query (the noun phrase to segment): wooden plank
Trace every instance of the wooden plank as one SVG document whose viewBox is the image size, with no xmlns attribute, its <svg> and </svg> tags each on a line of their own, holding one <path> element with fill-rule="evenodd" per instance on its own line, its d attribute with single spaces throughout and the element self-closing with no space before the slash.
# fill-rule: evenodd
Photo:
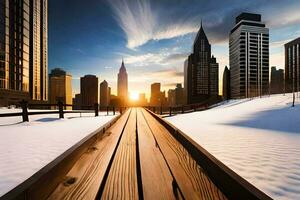
<svg viewBox="0 0 300 200">
<path fill-rule="evenodd" d="M 138 108 L 137 115 L 138 140 L 140 160 L 142 181 L 143 189 L 143 193 L 144 199 L 148 200 L 159 199 L 178 199 L 182 197 L 178 190 L 173 190 L 173 178 L 163 157 L 160 150 L 144 117 L 141 109 Z"/>
<path fill-rule="evenodd" d="M 120 142 L 110 169 L 103 191 L 100 190 L 98 198 L 105 199 L 139 199 L 137 175 L 136 150 L 136 109 L 132 109 L 132 111 L 127 124 L 125 128 Z"/>
<path fill-rule="evenodd" d="M 153 132 L 156 139 L 174 175 L 179 187 L 181 190 L 185 199 L 226 199 L 225 195 L 219 190 L 205 173 L 201 167 L 197 163 L 189 154 L 185 148 L 169 133 L 167 129 L 163 126 L 151 115 L 147 111 L 143 110 L 144 115 Z"/>
<path fill-rule="evenodd" d="M 81 156 L 68 173 L 65 178 L 57 187 L 48 199 L 95 199 L 105 172 L 107 168 L 110 159 L 116 146 L 118 140 L 129 115 L 130 111 L 128 110 L 113 126 L 106 131 L 102 137 L 97 140 L 94 144 L 90 146 L 88 150 Z"/>
</svg>

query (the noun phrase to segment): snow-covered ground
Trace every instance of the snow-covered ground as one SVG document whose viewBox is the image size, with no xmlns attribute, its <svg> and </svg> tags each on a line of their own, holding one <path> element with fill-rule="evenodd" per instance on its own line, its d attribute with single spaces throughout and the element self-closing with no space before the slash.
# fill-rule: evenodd
<svg viewBox="0 0 300 200">
<path fill-rule="evenodd" d="M 300 98 L 296 99 L 297 105 L 291 108 L 292 95 L 288 94 L 284 96 L 281 94 L 261 98 L 238 100 L 232 100 L 209 110 L 173 116 L 166 119 L 187 134 L 217 158 L 247 180 L 266 193 L 275 199 L 300 199 Z"/>
<path fill-rule="evenodd" d="M 94 117 L 93 113 L 80 114 L 65 114 L 65 119 L 59 119 L 58 114 L 42 115 L 37 115 L 29 116 L 29 122 L 21 123 L 22 119 L 21 117 L 14 117 L 0 118 L 0 197 L 24 181 L 60 155 L 82 139 L 115 117 L 114 115 L 106 116 L 106 112 L 99 114 L 99 117 Z M 7 109 L 1 108 L 0 113 L 14 112 L 18 112 L 21 110 L 15 109 Z"/>
</svg>

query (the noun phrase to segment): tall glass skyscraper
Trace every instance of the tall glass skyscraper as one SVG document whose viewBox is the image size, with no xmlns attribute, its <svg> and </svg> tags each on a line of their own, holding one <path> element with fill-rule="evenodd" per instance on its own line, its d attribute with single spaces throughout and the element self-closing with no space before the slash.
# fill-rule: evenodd
<svg viewBox="0 0 300 200">
<path fill-rule="evenodd" d="M 236 24 L 231 31 L 229 41 L 229 54 L 230 70 L 231 98 L 245 98 L 263 95 L 269 93 L 269 29 L 261 21 L 261 15 L 248 13 L 241 13 L 236 19 Z"/>
<path fill-rule="evenodd" d="M 48 74 L 47 70 L 48 66 L 47 49 L 47 0 L 0 0 L 0 105 L 7 105 L 16 103 L 22 99 L 44 101 L 48 99 Z"/>
</svg>

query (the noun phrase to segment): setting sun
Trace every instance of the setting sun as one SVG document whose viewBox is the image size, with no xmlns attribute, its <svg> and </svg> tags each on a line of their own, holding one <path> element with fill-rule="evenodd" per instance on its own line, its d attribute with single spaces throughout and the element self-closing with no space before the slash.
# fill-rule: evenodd
<svg viewBox="0 0 300 200">
<path fill-rule="evenodd" d="M 137 92 L 130 92 L 130 100 L 133 101 L 138 101 L 139 99 L 139 93 Z"/>
</svg>

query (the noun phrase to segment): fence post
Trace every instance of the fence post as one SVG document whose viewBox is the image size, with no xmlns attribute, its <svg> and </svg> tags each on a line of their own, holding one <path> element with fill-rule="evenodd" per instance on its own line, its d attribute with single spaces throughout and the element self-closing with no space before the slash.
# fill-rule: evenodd
<svg viewBox="0 0 300 200">
<path fill-rule="evenodd" d="M 153 110 L 153 112 L 156 113 L 156 107 L 154 105 Z"/>
<path fill-rule="evenodd" d="M 184 112 L 184 106 L 182 105 L 181 109 L 183 109 L 181 111 L 183 115 Z"/>
<path fill-rule="evenodd" d="M 28 122 L 29 121 L 28 114 L 28 110 L 27 106 L 28 106 L 26 101 L 23 99 L 21 102 L 22 112 L 22 116 L 23 122 Z"/>
<path fill-rule="evenodd" d="M 62 101 L 58 101 L 59 114 L 59 118 L 64 118 L 63 106 L 63 102 Z"/>
<path fill-rule="evenodd" d="M 95 117 L 99 116 L 99 104 L 97 103 L 94 104 L 95 113 Z"/>
<path fill-rule="evenodd" d="M 120 114 L 122 114 L 122 107 L 120 107 Z"/>
<path fill-rule="evenodd" d="M 169 116 L 173 115 L 172 114 L 172 107 L 169 107 Z"/>
<path fill-rule="evenodd" d="M 115 107 L 113 107 L 113 115 L 115 115 Z"/>
<path fill-rule="evenodd" d="M 106 110 L 107 108 L 107 115 L 109 115 L 109 107 L 107 105 Z"/>
<path fill-rule="evenodd" d="M 160 115 L 162 115 L 162 105 L 160 108 Z"/>
</svg>

